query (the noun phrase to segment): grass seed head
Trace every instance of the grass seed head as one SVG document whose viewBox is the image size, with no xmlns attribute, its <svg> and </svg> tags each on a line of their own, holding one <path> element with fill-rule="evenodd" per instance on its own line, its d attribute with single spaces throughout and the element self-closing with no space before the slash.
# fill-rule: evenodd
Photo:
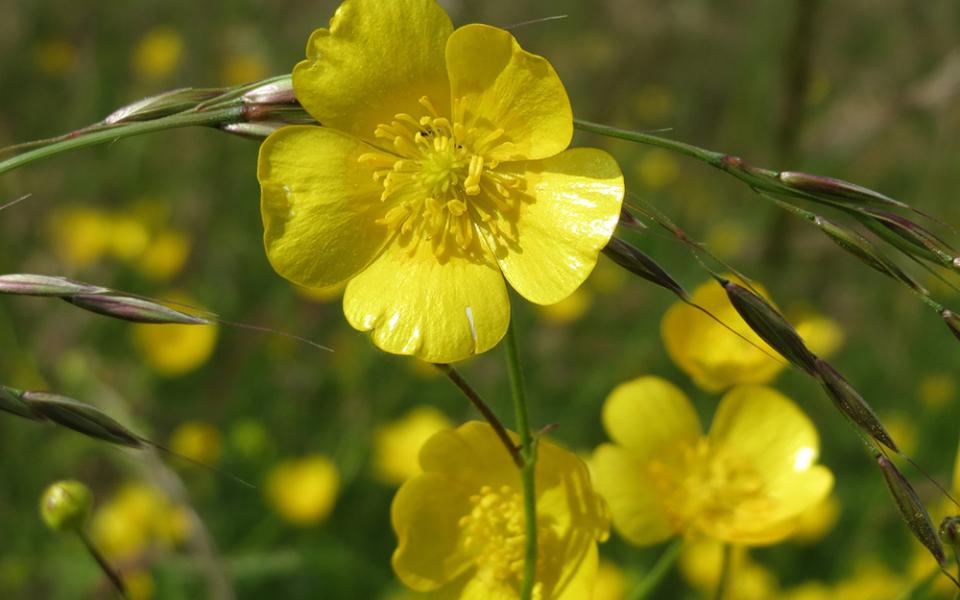
<svg viewBox="0 0 960 600">
<path fill-rule="evenodd" d="M 873 409 L 843 376 L 827 362 L 817 358 L 816 365 L 816 375 L 837 408 L 859 428 L 879 443 L 899 453 L 899 449 Z"/>
<path fill-rule="evenodd" d="M 200 325 L 212 324 L 210 320 L 185 313 L 151 301 L 136 297 L 117 295 L 89 294 L 79 294 L 62 298 L 68 302 L 84 309 L 95 313 L 137 323 L 162 324 Z"/>
<path fill-rule="evenodd" d="M 900 513 L 913 535 L 925 546 L 941 567 L 946 567 L 946 559 L 943 545 L 929 514 L 910 483 L 888 458 L 881 455 L 876 458 L 885 480 Z"/>
</svg>

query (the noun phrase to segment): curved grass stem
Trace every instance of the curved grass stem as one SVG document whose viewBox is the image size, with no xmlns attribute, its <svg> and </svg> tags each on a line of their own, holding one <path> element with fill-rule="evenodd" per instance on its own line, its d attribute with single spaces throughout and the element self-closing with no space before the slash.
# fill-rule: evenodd
<svg viewBox="0 0 960 600">
<path fill-rule="evenodd" d="M 46 145 L 17 154 L 0 162 L 0 175 L 35 162 L 82 147 L 97 145 L 149 133 L 190 126 L 213 126 L 243 121 L 243 106 L 236 106 L 206 111 L 188 111 L 153 120 L 120 124 L 82 130 Z"/>
<path fill-rule="evenodd" d="M 520 600 L 532 600 L 536 578 L 537 554 L 538 549 L 537 538 L 536 494 L 535 483 L 536 447 L 530 427 L 524 382 L 513 321 L 511 320 L 505 338 L 505 350 L 516 417 L 516 424 L 521 443 L 520 452 L 522 460 L 521 474 L 525 522 L 525 546 L 523 579 L 521 589 Z"/>
</svg>

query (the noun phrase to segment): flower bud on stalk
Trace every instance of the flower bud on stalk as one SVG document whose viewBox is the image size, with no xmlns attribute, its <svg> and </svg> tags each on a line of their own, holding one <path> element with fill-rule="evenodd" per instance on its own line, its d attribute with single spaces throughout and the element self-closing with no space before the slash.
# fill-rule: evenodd
<svg viewBox="0 0 960 600">
<path fill-rule="evenodd" d="M 93 494 L 86 485 L 78 481 L 68 480 L 53 483 L 44 492 L 41 498 L 40 507 L 41 516 L 46 525 L 55 531 L 61 532 L 66 531 L 78 532 L 82 531 L 92 511 L 93 505 Z"/>
<path fill-rule="evenodd" d="M 194 108 L 200 103 L 223 94 L 226 90 L 222 88 L 181 88 L 143 99 L 118 109 L 104 119 L 104 123 L 111 125 L 129 122 L 151 120 L 171 115 Z"/>
<path fill-rule="evenodd" d="M 64 300 L 85 310 L 99 314 L 137 323 L 162 324 L 204 325 L 213 324 L 211 320 L 185 313 L 151 301 L 135 297 L 114 295 L 86 294 L 63 296 Z"/>
<path fill-rule="evenodd" d="M 946 569 L 946 556 L 937 531 L 927 511 L 910 483 L 887 457 L 881 455 L 876 457 L 887 485 L 904 520 L 913 534 L 928 550 L 942 568 Z"/>
<path fill-rule="evenodd" d="M 7 294 L 37 296 L 62 296 L 80 294 L 99 294 L 109 291 L 105 288 L 75 281 L 62 277 L 31 274 L 10 274 L 8 275 L 0 275 L 0 294 Z"/>
</svg>

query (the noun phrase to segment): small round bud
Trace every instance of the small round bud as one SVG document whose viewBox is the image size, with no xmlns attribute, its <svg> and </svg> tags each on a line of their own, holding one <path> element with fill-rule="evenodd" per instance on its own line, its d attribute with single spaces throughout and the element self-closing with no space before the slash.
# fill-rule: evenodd
<svg viewBox="0 0 960 600">
<path fill-rule="evenodd" d="M 939 536 L 944 545 L 955 548 L 960 548 L 960 516 L 950 516 L 944 518 L 939 529 Z"/>
<path fill-rule="evenodd" d="M 86 522 L 93 508 L 93 494 L 86 485 L 78 481 L 59 481 L 50 485 L 43 494 L 40 505 L 40 513 L 47 526 L 56 531 L 71 531 L 80 530 Z"/>
</svg>

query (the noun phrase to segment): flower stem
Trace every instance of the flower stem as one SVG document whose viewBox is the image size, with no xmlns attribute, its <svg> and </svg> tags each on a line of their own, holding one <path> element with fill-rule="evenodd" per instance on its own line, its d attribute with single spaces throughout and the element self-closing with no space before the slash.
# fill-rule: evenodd
<svg viewBox="0 0 960 600">
<path fill-rule="evenodd" d="M 192 126 L 211 126 L 243 121 L 243 106 L 237 106 L 206 111 L 188 111 L 153 120 L 112 125 L 106 125 L 101 128 L 95 126 L 79 131 L 72 137 L 68 134 L 65 139 L 60 139 L 49 144 L 23 152 L 0 162 L 0 175 L 34 162 L 82 147 L 102 144 L 129 137 L 171 129 Z"/>
<path fill-rule="evenodd" d="M 519 450 L 510 438 L 505 427 L 489 406 L 452 365 L 435 363 L 435 367 L 446 375 L 461 391 L 491 426 L 510 454 L 515 464 L 522 469 L 524 462 Z"/>
<path fill-rule="evenodd" d="M 78 530 L 77 533 L 86 548 L 122 599 L 128 600 L 129 596 L 120 575 L 119 575 L 95 546 L 83 530 Z"/>
<path fill-rule="evenodd" d="M 521 443 L 520 451 L 523 462 L 521 469 L 525 523 L 525 547 L 524 570 L 520 600 L 531 600 L 536 579 L 537 552 L 538 548 L 537 539 L 536 495 L 535 484 L 536 449 L 529 421 L 526 397 L 514 326 L 512 318 L 505 337 L 505 348 L 512 394 L 516 417 L 516 424 Z"/>
<path fill-rule="evenodd" d="M 722 547 L 722 554 L 720 574 L 714 595 L 712 600 L 722 600 L 726 597 L 727 591 L 729 587 L 732 567 L 732 545 L 728 543 L 724 543 Z"/>
<path fill-rule="evenodd" d="M 668 545 L 657 561 L 644 577 L 639 584 L 629 596 L 627 600 L 644 600 L 653 593 L 676 562 L 679 557 L 684 541 L 682 537 L 678 537 Z"/>
</svg>

